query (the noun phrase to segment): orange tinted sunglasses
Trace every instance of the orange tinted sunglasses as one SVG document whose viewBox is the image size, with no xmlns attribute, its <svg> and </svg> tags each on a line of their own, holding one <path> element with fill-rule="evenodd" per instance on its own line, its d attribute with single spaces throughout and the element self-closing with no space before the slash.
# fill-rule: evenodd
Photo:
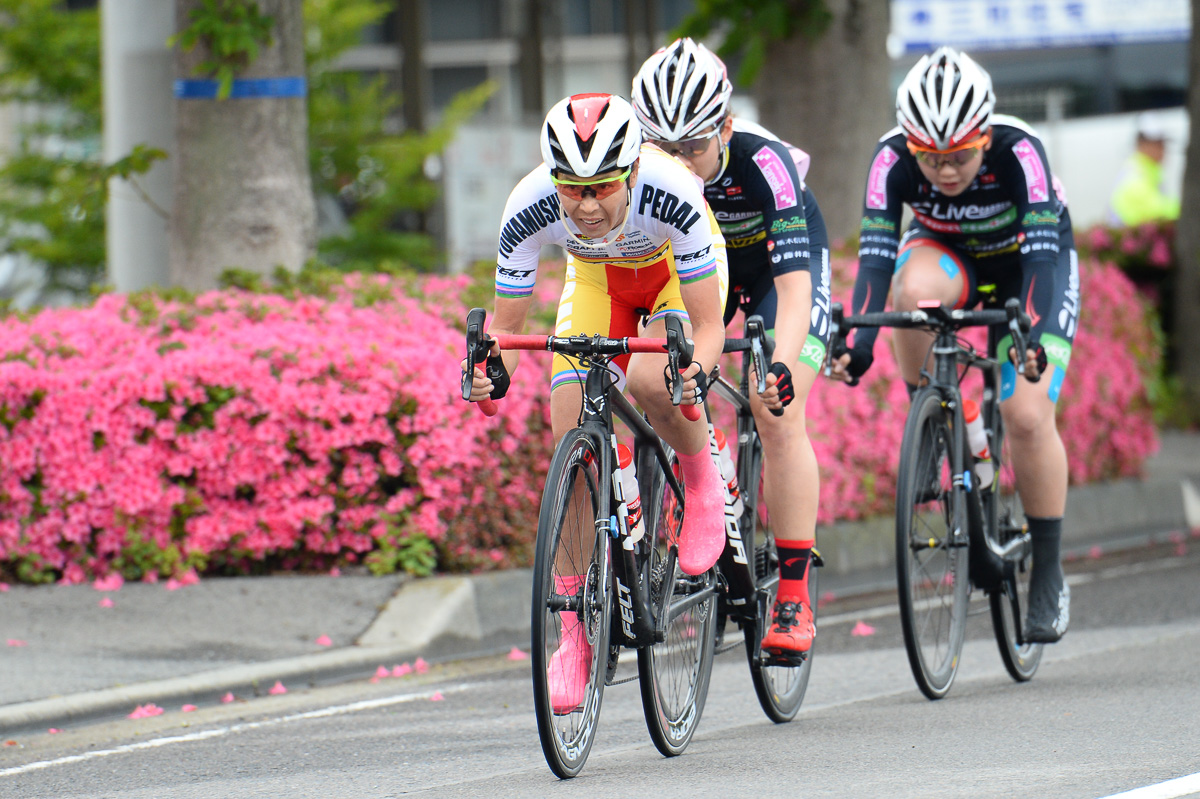
<svg viewBox="0 0 1200 799">
<path fill-rule="evenodd" d="M 910 141 L 906 142 L 908 149 L 920 162 L 933 169 L 939 169 L 946 163 L 956 167 L 963 166 L 976 156 L 990 141 L 990 134 L 984 134 L 979 137 L 968 142 L 946 150 L 938 150 L 921 146 Z"/>
<path fill-rule="evenodd" d="M 563 196 L 573 200 L 583 200 L 586 189 L 593 191 L 597 199 L 607 198 L 619 190 L 632 171 L 632 166 L 618 176 L 597 181 L 571 181 L 561 180 L 551 175 L 552 182 Z"/>
</svg>

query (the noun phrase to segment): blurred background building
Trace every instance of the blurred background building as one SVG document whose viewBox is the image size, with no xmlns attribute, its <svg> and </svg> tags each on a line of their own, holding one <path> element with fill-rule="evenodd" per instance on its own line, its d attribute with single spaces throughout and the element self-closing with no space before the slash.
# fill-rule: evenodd
<svg viewBox="0 0 1200 799">
<path fill-rule="evenodd" d="M 464 126 L 441 157 L 428 159 L 426 173 L 439 179 L 443 189 L 440 209 L 415 221 L 443 243 L 451 270 L 494 257 L 498 223 L 508 192 L 540 159 L 536 133 L 546 108 L 565 95 L 589 90 L 628 94 L 633 73 L 695 7 L 695 0 L 395 0 L 395 9 L 378 24 L 368 28 L 361 44 L 343 57 L 338 68 L 387 75 L 403 98 L 398 128 L 424 130 L 436 120 L 456 94 L 490 80 L 498 87 L 484 108 Z M 1162 108 L 1169 136 L 1165 166 L 1167 184 L 1178 193 L 1188 132 L 1185 111 L 1191 19 L 1187 0 L 890 0 L 892 31 L 887 43 L 893 88 L 920 54 L 946 42 L 967 50 L 993 74 L 999 111 L 1023 117 L 1043 135 L 1054 169 L 1066 186 L 1076 226 L 1084 227 L 1104 220 L 1106 202 L 1122 163 L 1133 147 L 1136 111 Z M 105 59 L 105 155 L 135 142 L 159 139 L 170 130 L 170 75 L 147 76 L 170 66 L 165 39 L 172 29 L 169 10 L 154 19 L 129 9 L 145 3 L 170 8 L 167 0 L 103 0 Z M 144 227 L 162 223 L 131 207 L 130 197 L 114 196 L 109 209 L 128 207 L 110 221 L 110 237 L 134 243 L 124 249 L 147 260 Z M 152 268 L 109 246 L 109 273 L 119 289 L 156 282 L 136 276 Z M 759 116 L 751 90 L 735 89 L 734 113 L 753 119 Z M 127 113 L 117 101 L 140 112 L 154 107 L 155 122 L 121 123 L 110 121 Z M 0 148 L 11 141 L 15 108 L 0 109 Z M 846 180 L 865 180 L 865 163 L 845 165 Z M 69 8 L 95 8 L 100 0 L 68 0 Z M 803 76 L 764 75 L 759 80 L 803 80 Z M 0 282 L 10 268 L 0 260 Z"/>
</svg>

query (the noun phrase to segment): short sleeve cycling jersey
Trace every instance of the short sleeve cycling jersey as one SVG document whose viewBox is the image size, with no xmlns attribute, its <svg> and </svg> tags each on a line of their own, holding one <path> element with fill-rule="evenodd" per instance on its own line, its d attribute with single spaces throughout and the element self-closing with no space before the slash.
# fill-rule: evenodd
<svg viewBox="0 0 1200 799">
<path fill-rule="evenodd" d="M 705 187 L 705 196 L 712 208 L 726 240 L 731 284 L 738 285 L 749 283 L 768 263 L 774 276 L 810 267 L 809 229 L 806 221 L 804 172 L 808 165 L 808 155 L 781 141 L 763 128 L 735 118 L 732 137 L 725 152 L 723 167 L 715 179 Z"/>
<path fill-rule="evenodd" d="M 1069 235 L 1070 223 L 1062 193 L 1053 176 L 1041 140 L 1021 119 L 994 114 L 990 129 L 991 145 L 973 182 L 958 196 L 945 196 L 923 175 L 914 156 L 908 151 L 904 132 L 898 127 L 883 136 L 873 155 L 867 181 L 860 232 L 859 269 L 854 292 L 853 309 L 856 313 L 881 311 L 885 305 L 900 246 L 902 206 L 908 204 L 914 213 L 914 227 L 951 242 L 980 263 L 1010 264 L 1021 271 L 1030 285 L 1035 342 L 1051 310 L 1061 234 Z M 871 347 L 877 331 L 867 328 L 856 331 L 856 347 Z"/>
<path fill-rule="evenodd" d="M 652 145 L 642 145 L 637 181 L 631 191 L 628 221 L 614 241 L 599 247 L 585 246 L 575 239 L 585 239 L 563 213 L 547 166 L 539 166 L 522 179 L 510 195 L 503 218 L 499 240 L 496 279 L 496 296 L 515 298 L 531 296 L 535 286 L 540 248 L 545 245 L 559 245 L 579 264 L 601 264 L 636 269 L 656 262 L 666 257 L 681 283 L 688 284 L 718 273 L 718 249 L 724 244 L 709 224 L 709 216 L 699 180 L 673 158 Z"/>
</svg>

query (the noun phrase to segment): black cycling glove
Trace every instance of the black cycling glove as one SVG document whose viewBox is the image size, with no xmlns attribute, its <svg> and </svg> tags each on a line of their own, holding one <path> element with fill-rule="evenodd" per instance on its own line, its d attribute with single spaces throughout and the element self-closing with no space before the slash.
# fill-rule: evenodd
<svg viewBox="0 0 1200 799">
<path fill-rule="evenodd" d="M 698 405 L 703 403 L 706 399 L 708 391 L 708 383 L 707 374 L 701 365 L 700 370 L 692 379 L 696 381 L 695 398 L 695 404 Z M 666 387 L 669 392 L 673 392 L 673 387 L 671 378 L 670 367 L 664 367 L 663 375 Z"/>
<path fill-rule="evenodd" d="M 488 378 L 492 381 L 493 387 L 489 395 L 491 399 L 496 400 L 503 398 L 506 394 L 511 384 L 511 379 L 501 355 L 497 354 L 487 357 L 485 371 Z"/>
<path fill-rule="evenodd" d="M 857 383 L 859 378 L 868 371 L 874 360 L 872 350 L 858 347 L 849 349 L 850 360 L 847 366 L 847 373 L 853 378 L 852 385 Z"/>
<path fill-rule="evenodd" d="M 795 391 L 790 370 L 784 363 L 778 362 L 774 362 L 768 371 L 777 377 L 776 386 L 779 392 L 779 399 L 784 407 L 790 404 L 795 397 Z"/>
</svg>

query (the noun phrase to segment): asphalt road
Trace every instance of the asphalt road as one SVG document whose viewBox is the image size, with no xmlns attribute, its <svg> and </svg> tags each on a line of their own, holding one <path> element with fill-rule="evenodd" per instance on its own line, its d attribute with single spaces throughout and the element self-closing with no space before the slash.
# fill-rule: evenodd
<svg viewBox="0 0 1200 799">
<path fill-rule="evenodd" d="M 833 602 L 822 609 L 816 658 L 804 709 L 791 725 L 772 725 L 759 709 L 740 649 L 719 657 L 701 726 L 685 755 L 663 759 L 648 740 L 636 684 L 614 686 L 606 692 L 598 741 L 582 776 L 563 783 L 552 777 L 542 758 L 532 711 L 528 665 L 500 658 L 444 664 L 421 676 L 348 683 L 202 709 L 194 713 L 74 727 L 56 735 L 41 734 L 0 750 L 0 797 L 138 799 L 239 797 L 552 796 L 622 797 L 787 795 L 802 796 L 976 797 L 1005 796 L 1104 797 L 1182 777 L 1191 779 L 1133 797 L 1200 796 L 1200 738 L 1200 541 L 1192 541 L 1071 564 L 1072 628 L 1065 640 L 1049 649 L 1034 680 L 1018 686 L 1004 673 L 985 614 L 975 615 L 959 678 L 946 699 L 931 703 L 918 692 L 908 670 L 893 596 L 885 594 Z M 875 629 L 871 635 L 851 635 L 860 622 Z M 635 666 L 623 664 L 617 677 L 633 675 Z"/>
</svg>

